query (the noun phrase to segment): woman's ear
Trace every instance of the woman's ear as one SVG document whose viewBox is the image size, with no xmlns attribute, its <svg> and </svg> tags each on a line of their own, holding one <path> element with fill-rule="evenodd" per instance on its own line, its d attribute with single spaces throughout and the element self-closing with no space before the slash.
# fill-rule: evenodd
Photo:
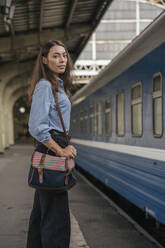
<svg viewBox="0 0 165 248">
<path fill-rule="evenodd" d="M 43 56 L 42 58 L 42 62 L 45 64 L 47 64 L 47 58 Z"/>
</svg>

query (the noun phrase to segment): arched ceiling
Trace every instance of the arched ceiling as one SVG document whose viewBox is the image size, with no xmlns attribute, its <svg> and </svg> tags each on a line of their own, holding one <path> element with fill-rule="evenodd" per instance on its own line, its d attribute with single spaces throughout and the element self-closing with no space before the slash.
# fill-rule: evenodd
<svg viewBox="0 0 165 248">
<path fill-rule="evenodd" d="M 0 2 L 0 64 L 11 61 L 15 61 L 20 62 L 35 59 L 41 45 L 46 41 L 50 39 L 55 39 L 62 40 L 66 45 L 72 57 L 73 61 L 75 61 L 86 44 L 92 33 L 98 24 L 110 4 L 114 0 L 69 0 L 71 1 L 61 0 L 20 0 L 10 1 L 12 5 L 7 8 L 1 5 L 3 1 Z"/>
</svg>

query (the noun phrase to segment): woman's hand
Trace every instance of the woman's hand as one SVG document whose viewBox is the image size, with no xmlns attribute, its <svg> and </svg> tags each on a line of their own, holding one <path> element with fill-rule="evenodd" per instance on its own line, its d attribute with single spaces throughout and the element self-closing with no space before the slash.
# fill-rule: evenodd
<svg viewBox="0 0 165 248">
<path fill-rule="evenodd" d="M 64 148 L 60 147 L 52 138 L 47 142 L 42 143 L 49 148 L 51 150 L 56 153 L 57 156 L 64 157 L 68 157 L 75 158 L 75 157 L 77 154 L 77 152 L 74 146 L 70 145 L 68 145 L 68 146 Z"/>
<path fill-rule="evenodd" d="M 58 156 L 65 157 L 75 158 L 77 154 L 77 152 L 74 146 L 70 145 L 66 146 L 68 147 L 62 148 L 58 151 L 56 153 Z"/>
</svg>

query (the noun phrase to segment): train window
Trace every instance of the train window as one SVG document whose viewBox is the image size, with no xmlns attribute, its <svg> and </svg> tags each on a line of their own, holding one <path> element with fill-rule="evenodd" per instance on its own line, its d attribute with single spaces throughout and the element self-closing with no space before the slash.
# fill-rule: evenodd
<svg viewBox="0 0 165 248">
<path fill-rule="evenodd" d="M 162 135 L 163 129 L 163 118 L 162 101 L 162 77 L 161 73 L 156 73 L 153 77 L 153 92 L 152 97 L 153 115 L 153 130 L 154 136 L 159 137 Z"/>
<path fill-rule="evenodd" d="M 119 92 L 121 93 L 117 94 L 116 99 L 116 131 L 118 136 L 124 136 L 124 92 Z"/>
<path fill-rule="evenodd" d="M 95 134 L 95 122 L 94 109 L 94 105 L 91 105 L 90 108 L 90 135 L 94 136 Z"/>
<path fill-rule="evenodd" d="M 88 135 L 88 111 L 86 110 L 84 110 L 84 134 Z"/>
<path fill-rule="evenodd" d="M 131 93 L 131 123 L 132 135 L 135 136 L 141 136 L 142 134 L 142 87 L 141 82 L 139 82 L 132 86 Z"/>
<path fill-rule="evenodd" d="M 83 118 L 84 120 L 83 115 L 83 111 L 81 111 L 80 114 L 80 135 L 84 134 L 83 133 Z"/>
<path fill-rule="evenodd" d="M 111 102 L 110 98 L 107 98 L 105 101 L 105 130 L 106 136 L 111 136 L 112 128 L 112 123 L 111 108 Z"/>
<path fill-rule="evenodd" d="M 102 135 L 102 106 L 101 102 L 99 103 L 97 103 L 96 108 L 96 113 L 97 127 L 97 135 L 100 136 Z"/>
</svg>

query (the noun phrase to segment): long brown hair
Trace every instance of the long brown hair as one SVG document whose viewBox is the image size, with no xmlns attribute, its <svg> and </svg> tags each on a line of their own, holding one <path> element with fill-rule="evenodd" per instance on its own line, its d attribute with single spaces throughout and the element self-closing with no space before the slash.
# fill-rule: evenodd
<svg viewBox="0 0 165 248">
<path fill-rule="evenodd" d="M 72 85 L 72 79 L 71 72 L 73 69 L 72 61 L 67 49 L 63 43 L 61 41 L 57 40 L 50 40 L 41 48 L 39 53 L 37 59 L 34 69 L 33 73 L 30 87 L 28 90 L 28 105 L 31 105 L 33 92 L 36 85 L 42 77 L 48 80 L 52 84 L 52 88 L 54 95 L 56 90 L 57 93 L 59 90 L 59 81 L 56 75 L 54 75 L 52 71 L 49 69 L 47 65 L 43 63 L 43 61 L 42 57 L 47 57 L 51 47 L 55 46 L 53 45 L 63 46 L 67 54 L 67 63 L 65 71 L 63 74 L 59 74 L 59 77 L 63 80 L 64 88 L 66 93 L 70 98 L 71 94 L 70 92 Z"/>
</svg>

